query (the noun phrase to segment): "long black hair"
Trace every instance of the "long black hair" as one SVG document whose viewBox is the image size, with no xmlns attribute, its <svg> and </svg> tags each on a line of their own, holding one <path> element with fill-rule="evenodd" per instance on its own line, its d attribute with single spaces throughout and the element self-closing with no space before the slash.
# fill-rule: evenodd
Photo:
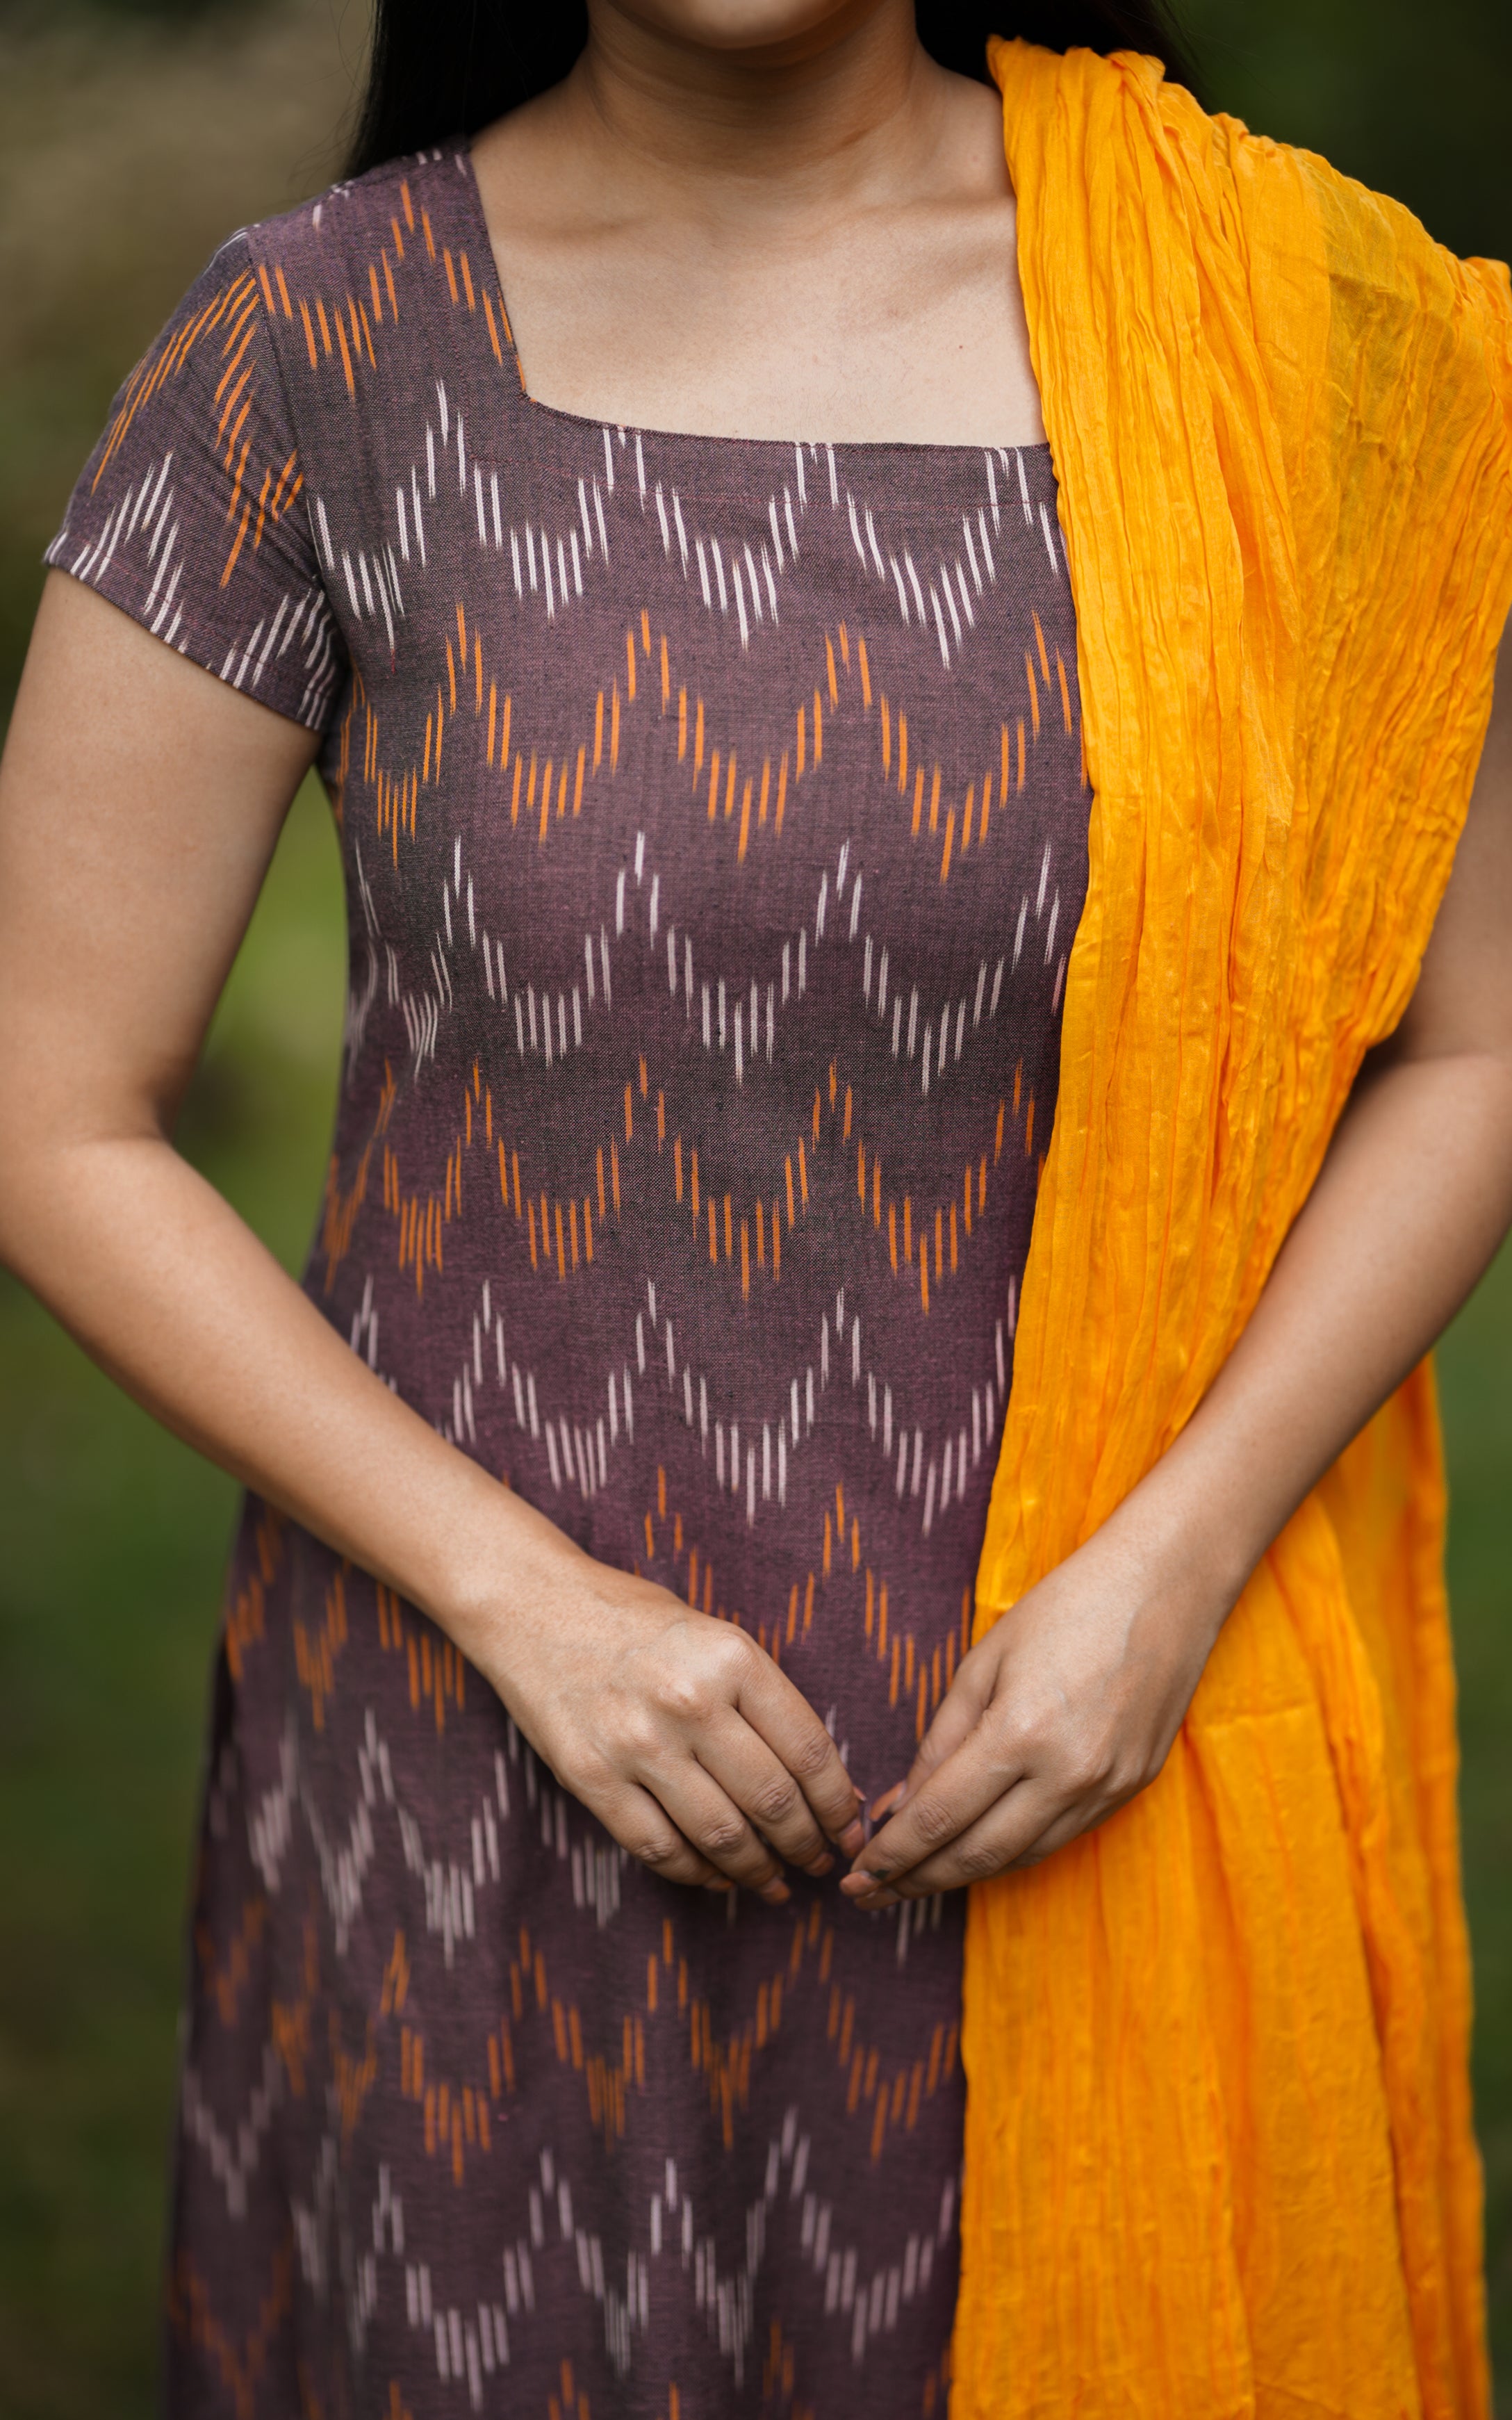
<svg viewBox="0 0 1512 2420">
<path fill-rule="evenodd" d="M 347 168 L 352 175 L 452 136 L 471 134 L 564 78 L 585 45 L 588 28 L 585 0 L 376 0 L 368 79 Z M 1081 46 L 1104 54 L 1126 47 L 1160 58 L 1172 79 L 1196 88 L 1194 70 L 1165 0 L 998 0 L 998 5 L 971 5 L 971 0 L 916 0 L 918 30 L 923 46 L 940 65 L 984 82 L 986 43 L 990 35 L 1018 36 L 1060 53 Z"/>
</svg>

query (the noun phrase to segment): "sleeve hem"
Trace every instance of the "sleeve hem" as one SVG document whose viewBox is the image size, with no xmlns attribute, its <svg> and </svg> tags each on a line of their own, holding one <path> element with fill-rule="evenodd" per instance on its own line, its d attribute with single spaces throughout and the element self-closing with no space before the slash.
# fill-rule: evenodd
<svg viewBox="0 0 1512 2420">
<path fill-rule="evenodd" d="M 85 562 L 63 561 L 55 551 L 66 543 L 66 530 L 42 558 L 47 566 L 86 586 L 152 636 L 223 682 L 293 722 L 323 737 L 330 727 L 333 705 L 329 693 L 312 702 L 309 684 L 281 676 L 269 677 L 273 663 L 265 651 L 277 655 L 277 633 L 255 632 L 247 643 L 235 644 L 224 654 L 205 644 L 203 634 L 185 626 L 181 614 L 173 611 L 164 622 L 160 610 L 149 611 L 132 578 L 111 567 L 90 574 Z"/>
<path fill-rule="evenodd" d="M 116 396 L 112 417 L 74 489 L 67 518 L 42 559 L 96 591 L 154 636 L 214 676 L 306 729 L 325 735 L 337 712 L 346 656 L 303 503 L 301 450 L 255 254 L 245 231 L 228 239 Z"/>
</svg>

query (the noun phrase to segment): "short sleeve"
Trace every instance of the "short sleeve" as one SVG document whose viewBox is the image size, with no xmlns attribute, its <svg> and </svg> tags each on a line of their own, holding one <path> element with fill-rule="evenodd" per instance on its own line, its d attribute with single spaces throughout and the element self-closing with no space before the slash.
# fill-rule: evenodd
<svg viewBox="0 0 1512 2420">
<path fill-rule="evenodd" d="M 288 718 L 317 731 L 329 725 L 345 669 L 344 648 L 325 593 L 309 522 L 300 452 L 267 319 L 273 302 L 245 235 L 222 248 L 116 396 L 110 420 L 74 490 L 63 526 L 45 555 L 48 564 L 79 579 L 194 662 Z"/>
</svg>

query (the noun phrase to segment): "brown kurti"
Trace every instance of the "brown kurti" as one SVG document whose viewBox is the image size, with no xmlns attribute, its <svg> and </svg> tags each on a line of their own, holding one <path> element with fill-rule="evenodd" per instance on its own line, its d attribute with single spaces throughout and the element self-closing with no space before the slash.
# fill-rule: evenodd
<svg viewBox="0 0 1512 2420">
<path fill-rule="evenodd" d="M 466 154 L 451 149 L 379 172 L 226 246 L 126 390 L 51 556 L 223 678 L 319 730 L 347 871 L 352 978 L 338 1129 L 308 1291 L 360 1355 L 428 1419 L 590 1549 L 752 1631 L 823 1714 L 867 1794 L 900 1777 L 961 1656 L 1011 1365 L 1018 1286 L 1055 1097 L 1058 1001 L 1087 875 L 1073 624 L 1048 451 L 720 441 L 600 427 L 526 396 Z M 960 1896 L 870 1916 L 798 1876 L 789 1909 L 683 1890 L 642 1872 L 540 1766 L 505 1710 L 424 1617 L 254 1501 L 237 1551 L 218 1673 L 199 1877 L 171 2281 L 170 2410 L 183 2415 L 757 2415 L 904 2420 L 944 2409 L 961 2137 Z"/>
</svg>

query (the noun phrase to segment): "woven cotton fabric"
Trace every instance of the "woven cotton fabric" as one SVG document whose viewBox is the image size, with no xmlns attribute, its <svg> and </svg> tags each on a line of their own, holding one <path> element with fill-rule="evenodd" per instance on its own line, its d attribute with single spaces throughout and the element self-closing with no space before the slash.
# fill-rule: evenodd
<svg viewBox="0 0 1512 2420">
<path fill-rule="evenodd" d="M 1065 968 L 1085 890 L 1087 813 L 1073 619 L 1049 450 L 750 443 L 607 427 L 541 407 L 526 393 L 467 154 L 453 147 L 345 186 L 225 248 L 125 389 L 52 558 L 242 693 L 317 729 L 346 866 L 352 967 L 338 1125 L 307 1291 L 353 1348 L 430 1421 L 594 1553 L 754 1634 L 825 1720 L 868 1797 L 902 1777 L 966 1644 L 1041 1164 L 1052 1125 Z M 964 2090 L 959 2053 L 962 1894 L 875 1917 L 798 1876 L 787 1910 L 683 1889 L 647 1874 L 560 1788 L 489 1690 L 430 1622 L 297 1527 L 249 1506 L 229 1587 L 197 1879 L 170 2291 L 169 2410 L 188 2415 L 527 2413 L 672 2420 L 942 2412 L 954 2309 Z"/>
</svg>

